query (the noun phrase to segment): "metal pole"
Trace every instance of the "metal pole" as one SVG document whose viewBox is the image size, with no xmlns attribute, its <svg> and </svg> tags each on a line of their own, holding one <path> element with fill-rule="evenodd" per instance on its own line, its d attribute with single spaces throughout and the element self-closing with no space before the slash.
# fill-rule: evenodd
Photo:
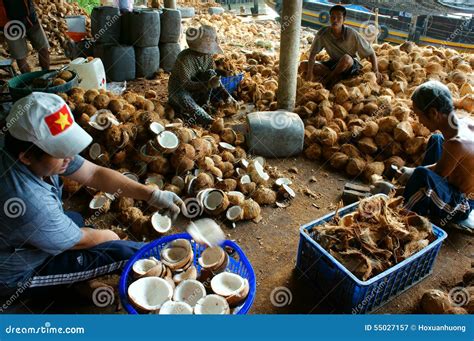
<svg viewBox="0 0 474 341">
<path fill-rule="evenodd" d="M 290 111 L 294 110 L 296 101 L 297 81 L 298 70 L 300 55 L 300 37 L 303 0 L 283 0 L 283 7 L 281 17 L 281 33 L 279 74 L 278 103 L 278 108 Z"/>
</svg>

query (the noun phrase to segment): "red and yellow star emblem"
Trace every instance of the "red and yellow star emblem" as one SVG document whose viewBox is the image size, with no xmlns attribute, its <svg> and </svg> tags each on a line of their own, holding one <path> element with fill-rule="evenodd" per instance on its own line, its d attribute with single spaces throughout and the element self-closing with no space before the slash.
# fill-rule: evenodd
<svg viewBox="0 0 474 341">
<path fill-rule="evenodd" d="M 54 113 L 50 115 L 45 117 L 45 121 L 52 135 L 55 136 L 63 132 L 69 128 L 73 124 L 73 120 L 70 112 L 67 106 L 65 104 L 61 109 Z"/>
</svg>

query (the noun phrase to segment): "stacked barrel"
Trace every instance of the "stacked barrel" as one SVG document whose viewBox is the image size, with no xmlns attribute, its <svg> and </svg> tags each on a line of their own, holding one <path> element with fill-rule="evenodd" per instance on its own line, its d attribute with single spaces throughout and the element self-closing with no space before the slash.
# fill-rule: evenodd
<svg viewBox="0 0 474 341">
<path fill-rule="evenodd" d="M 182 30 L 181 25 L 181 15 L 179 10 L 169 9 L 163 9 L 162 13 L 155 9 L 142 9 L 120 14 L 119 8 L 108 6 L 94 7 L 91 16 L 91 25 L 94 42 L 94 56 L 102 59 L 108 81 L 119 81 L 132 80 L 138 77 L 150 78 L 161 68 L 169 72 L 172 68 L 181 49 L 179 42 Z"/>
</svg>

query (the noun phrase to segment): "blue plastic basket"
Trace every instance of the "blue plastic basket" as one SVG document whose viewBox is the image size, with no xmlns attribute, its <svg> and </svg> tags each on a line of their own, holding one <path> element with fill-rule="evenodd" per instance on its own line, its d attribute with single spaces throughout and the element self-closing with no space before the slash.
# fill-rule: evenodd
<svg viewBox="0 0 474 341">
<path fill-rule="evenodd" d="M 445 232 L 433 224 L 433 232 L 437 239 L 422 250 L 380 274 L 366 281 L 361 281 L 313 239 L 315 232 L 310 230 L 316 226 L 319 226 L 333 219 L 335 211 L 322 218 L 300 227 L 300 238 L 296 268 L 333 302 L 337 309 L 344 313 L 362 314 L 372 312 L 400 294 L 429 276 L 432 272 L 433 266 L 443 241 L 448 236 Z M 339 215 L 342 216 L 357 210 L 358 202 L 339 210 Z"/>
<path fill-rule="evenodd" d="M 131 270 L 134 263 L 139 259 L 148 258 L 152 256 L 159 259 L 162 248 L 172 241 L 180 238 L 190 240 L 194 253 L 194 265 L 200 273 L 201 267 L 197 261 L 203 251 L 205 250 L 206 246 L 196 243 L 189 234 L 184 233 L 164 237 L 148 244 L 141 248 L 127 263 L 122 273 L 119 284 L 119 295 L 123 306 L 128 313 L 133 314 L 138 314 L 128 299 L 127 291 L 129 286 L 133 281 L 132 272 Z M 232 257 L 229 254 L 229 264 L 226 269 L 226 271 L 238 274 L 249 281 L 249 293 L 244 303 L 234 309 L 234 314 L 246 314 L 251 307 L 255 299 L 256 291 L 256 280 L 254 271 L 249 261 L 244 253 L 238 245 L 232 241 L 226 240 L 221 246 L 233 249 L 235 252 Z M 233 256 L 237 255 L 237 259 Z"/>
<path fill-rule="evenodd" d="M 229 93 L 231 94 L 235 91 L 236 91 L 240 83 L 243 79 L 244 78 L 244 74 L 242 73 L 234 76 L 224 77 L 221 78 L 221 80 L 222 84 Z"/>
</svg>

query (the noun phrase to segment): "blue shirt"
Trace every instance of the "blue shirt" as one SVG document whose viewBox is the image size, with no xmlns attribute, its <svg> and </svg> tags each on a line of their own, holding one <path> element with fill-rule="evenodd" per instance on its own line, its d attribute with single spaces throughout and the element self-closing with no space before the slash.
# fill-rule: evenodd
<svg viewBox="0 0 474 341">
<path fill-rule="evenodd" d="M 61 253 L 71 248 L 79 242 L 82 237 L 81 229 L 64 212 L 61 199 L 62 184 L 58 174 L 50 177 L 51 184 L 32 173 L 24 164 L 14 159 L 6 151 L 0 150 L 0 284 L 7 286 L 16 286 L 18 282 L 23 282 L 33 275 L 34 270 L 43 264 L 47 258 Z M 64 175 L 70 175 L 79 169 L 84 163 L 84 159 L 77 155 L 70 163 Z"/>
</svg>

